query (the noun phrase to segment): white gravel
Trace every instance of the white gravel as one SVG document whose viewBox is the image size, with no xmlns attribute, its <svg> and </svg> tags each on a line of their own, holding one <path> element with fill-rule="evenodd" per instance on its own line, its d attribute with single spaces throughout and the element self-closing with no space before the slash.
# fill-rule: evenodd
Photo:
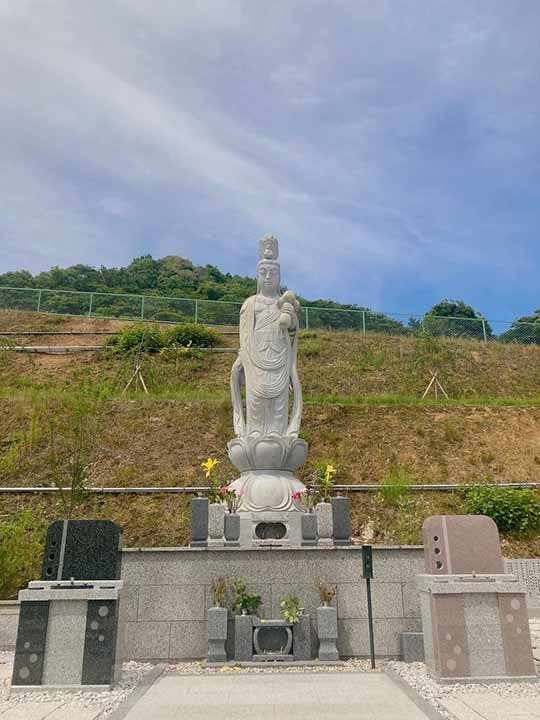
<svg viewBox="0 0 540 720">
<path fill-rule="evenodd" d="M 7 653 L 0 653 L 0 705 L 6 703 L 8 708 L 27 703 L 55 702 L 60 703 L 64 706 L 73 708 L 102 707 L 102 712 L 98 715 L 99 720 L 106 718 L 121 704 L 136 687 L 145 675 L 155 667 L 153 664 L 132 662 L 124 663 L 122 667 L 122 679 L 112 690 L 99 692 L 64 692 L 60 691 L 50 692 L 36 691 L 10 694 L 10 683 L 13 654 Z"/>
<path fill-rule="evenodd" d="M 202 675 L 200 674 L 247 673 L 259 674 L 286 673 L 322 673 L 349 672 L 376 672 L 381 671 L 381 662 L 376 669 L 372 670 L 369 659 L 352 659 L 335 665 L 316 664 L 306 665 L 298 664 L 296 665 L 270 661 L 263 666 L 259 665 L 255 666 L 239 665 L 233 662 L 217 666 L 209 665 L 204 661 L 199 661 L 167 665 L 164 672 L 168 673 Z"/>
<path fill-rule="evenodd" d="M 462 695 L 466 693 L 494 693 L 506 698 L 537 697 L 540 707 L 540 679 L 535 682 L 511 683 L 471 683 L 439 684 L 430 677 L 424 663 L 407 663 L 396 661 L 387 661 L 386 666 L 397 674 L 423 698 L 429 702 L 446 718 L 455 718 L 441 704 L 440 700 L 453 695 Z M 537 663 L 537 669 L 540 673 L 540 663 Z"/>
</svg>

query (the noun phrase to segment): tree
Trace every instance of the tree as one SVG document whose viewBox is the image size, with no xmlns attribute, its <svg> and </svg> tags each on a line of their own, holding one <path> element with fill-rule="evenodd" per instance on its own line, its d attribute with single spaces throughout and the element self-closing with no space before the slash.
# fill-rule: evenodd
<svg viewBox="0 0 540 720">
<path fill-rule="evenodd" d="M 493 333 L 492 328 L 481 313 L 461 300 L 450 300 L 446 299 L 434 305 L 425 315 L 422 324 L 423 330 L 435 336 L 458 337 L 463 337 L 483 339 L 485 330 L 485 337 L 492 337 Z"/>
<path fill-rule="evenodd" d="M 514 321 L 509 329 L 504 333 L 499 336 L 499 341 L 507 343 L 532 344 L 540 344 L 540 308 L 535 310 L 533 315 L 527 316 L 523 316 Z"/>
</svg>

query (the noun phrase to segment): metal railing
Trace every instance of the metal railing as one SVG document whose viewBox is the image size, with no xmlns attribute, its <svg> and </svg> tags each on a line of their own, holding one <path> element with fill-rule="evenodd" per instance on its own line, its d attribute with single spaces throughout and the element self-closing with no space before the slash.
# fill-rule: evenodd
<svg viewBox="0 0 540 720">
<path fill-rule="evenodd" d="M 33 311 L 45 313 L 101 318 L 178 323 L 195 322 L 211 325 L 234 326 L 238 325 L 241 303 L 222 301 L 147 295 L 123 294 L 87 291 L 56 290 L 41 288 L 20 288 L 0 286 L 0 309 L 10 310 Z M 363 334 L 376 333 L 398 336 L 413 335 L 423 330 L 436 337 L 466 338 L 486 343 L 495 340 L 507 343 L 540 344 L 540 323 L 525 323 L 505 321 L 489 321 L 484 318 L 458 318 L 399 313 L 387 313 L 358 309 L 326 308 L 305 305 L 302 309 L 302 324 L 305 330 L 329 329 L 358 331 Z"/>
</svg>

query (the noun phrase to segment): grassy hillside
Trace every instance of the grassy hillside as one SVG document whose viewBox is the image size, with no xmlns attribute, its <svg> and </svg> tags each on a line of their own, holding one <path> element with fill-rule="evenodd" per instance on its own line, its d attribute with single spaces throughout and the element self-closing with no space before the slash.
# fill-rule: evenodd
<svg viewBox="0 0 540 720">
<path fill-rule="evenodd" d="M 397 474 L 408 484 L 451 482 L 458 483 L 540 481 L 540 347 L 448 341 L 327 332 L 303 334 L 300 344 L 300 371 L 306 400 L 302 434 L 310 444 L 309 462 L 299 475 L 306 478 L 318 459 L 330 459 L 339 467 L 339 483 L 386 483 Z M 132 371 L 133 360 L 96 352 L 74 355 L 29 355 L 0 350 L 0 485 L 50 485 L 67 474 L 74 452 L 82 451 L 88 463 L 90 483 L 95 486 L 174 485 L 203 484 L 199 464 L 210 455 L 220 459 L 223 477 L 231 480 L 235 474 L 226 457 L 226 442 L 233 436 L 227 377 L 234 358 L 234 353 L 204 353 L 146 357 L 142 368 L 151 394 L 121 393 Z M 124 526 L 127 545 L 177 545 L 187 543 L 189 528 L 189 498 L 177 496 L 96 496 L 92 496 L 78 511 L 79 516 L 110 517 Z M 398 503 L 387 500 L 380 494 L 352 494 L 354 534 L 360 539 L 368 534 L 376 542 L 417 542 L 423 517 L 438 512 L 461 512 L 462 495 L 433 493 L 405 495 Z M 0 312 L 0 330 L 92 331 L 118 329 L 123 323 Z M 57 497 L 0 495 L 0 514 L 5 516 L 22 507 L 31 507 L 44 518 L 57 517 L 61 509 Z M 79 336 L 10 338 L 10 342 L 33 344 L 100 344 L 103 336 Z M 437 368 L 451 401 L 419 400 L 429 378 L 429 368 Z M 504 539 L 506 554 L 540 555 L 539 539 L 510 536 Z M 225 335 L 220 346 L 235 348 L 237 337 Z"/>
</svg>

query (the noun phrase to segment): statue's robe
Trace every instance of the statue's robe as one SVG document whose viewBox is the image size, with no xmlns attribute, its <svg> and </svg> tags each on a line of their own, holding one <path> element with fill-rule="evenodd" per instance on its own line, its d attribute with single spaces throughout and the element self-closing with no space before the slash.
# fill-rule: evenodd
<svg viewBox="0 0 540 720">
<path fill-rule="evenodd" d="M 298 435 L 301 413 L 301 390 L 296 368 L 298 328 L 293 328 L 292 340 L 287 328 L 280 326 L 281 311 L 276 301 L 265 302 L 258 296 L 252 296 L 243 303 L 240 315 L 240 350 L 232 380 L 233 386 L 235 430 L 238 436 L 262 435 Z M 246 422 L 243 418 L 243 412 L 239 394 L 239 378 L 242 371 L 245 377 L 246 395 Z M 289 384 L 293 387 L 294 399 L 290 425 L 288 420 Z"/>
</svg>

